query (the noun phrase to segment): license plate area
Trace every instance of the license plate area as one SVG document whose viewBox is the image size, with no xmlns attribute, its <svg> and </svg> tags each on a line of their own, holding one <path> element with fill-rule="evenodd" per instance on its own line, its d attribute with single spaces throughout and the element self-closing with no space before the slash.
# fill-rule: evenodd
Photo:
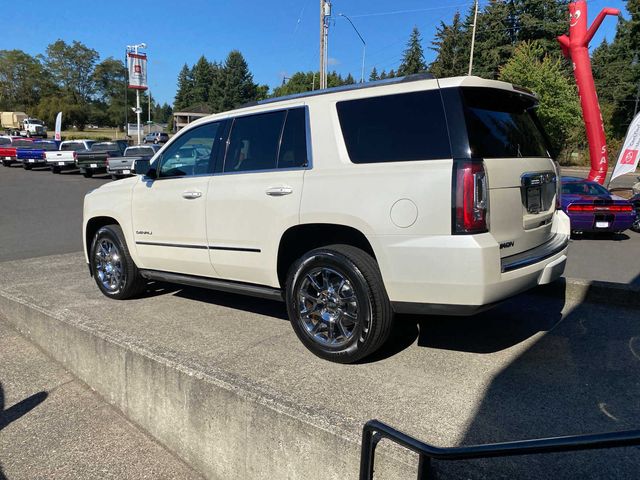
<svg viewBox="0 0 640 480">
<path fill-rule="evenodd" d="M 97 168 L 97 164 L 93 163 L 89 165 L 91 166 L 89 167 L 93 168 Z"/>
<path fill-rule="evenodd" d="M 538 214 L 543 209 L 542 196 L 542 188 L 539 186 L 533 186 L 526 189 L 526 208 L 528 213 L 533 214 Z"/>
</svg>

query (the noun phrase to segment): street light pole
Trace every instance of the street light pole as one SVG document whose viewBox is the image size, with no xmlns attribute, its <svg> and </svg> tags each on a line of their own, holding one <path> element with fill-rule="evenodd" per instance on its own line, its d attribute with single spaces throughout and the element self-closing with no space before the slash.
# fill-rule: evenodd
<svg viewBox="0 0 640 480">
<path fill-rule="evenodd" d="M 136 110 L 137 124 L 137 145 L 141 144 L 141 114 L 142 110 L 140 106 L 140 97 L 139 88 L 136 88 L 136 107 L 135 112 Z M 147 48 L 145 43 L 140 44 L 132 45 L 127 47 L 128 51 L 133 51 L 136 56 L 138 55 L 138 48 Z"/>
<path fill-rule="evenodd" d="M 478 11 L 478 0 L 475 0 L 475 5 L 474 20 L 472 34 L 472 38 L 469 63 L 468 76 L 472 75 L 474 52 L 476 32 L 477 21 Z"/>
<path fill-rule="evenodd" d="M 360 39 L 363 45 L 362 65 L 361 70 L 361 83 L 364 83 L 365 66 L 366 44 L 366 43 L 362 36 L 350 18 L 346 15 L 342 13 L 337 14 L 346 19 L 351 25 Z"/>
</svg>

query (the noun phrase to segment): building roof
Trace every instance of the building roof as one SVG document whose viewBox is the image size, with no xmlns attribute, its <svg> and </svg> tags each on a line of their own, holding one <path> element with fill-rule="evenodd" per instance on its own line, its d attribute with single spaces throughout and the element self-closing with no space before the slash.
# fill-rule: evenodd
<svg viewBox="0 0 640 480">
<path fill-rule="evenodd" d="M 201 114 L 208 115 L 213 113 L 211 108 L 205 103 L 201 103 L 187 107 L 178 112 L 174 112 L 173 115 L 184 115 Z"/>
</svg>

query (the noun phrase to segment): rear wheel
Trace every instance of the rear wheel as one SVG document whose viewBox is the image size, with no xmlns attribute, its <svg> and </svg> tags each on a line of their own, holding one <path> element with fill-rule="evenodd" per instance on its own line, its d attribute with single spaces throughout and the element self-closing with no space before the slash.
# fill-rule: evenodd
<svg viewBox="0 0 640 480">
<path fill-rule="evenodd" d="M 51 166 L 51 172 L 54 174 L 59 174 L 61 171 L 60 167 L 56 166 Z"/>
<path fill-rule="evenodd" d="M 85 178 L 91 178 L 93 175 L 94 174 L 90 171 L 83 171 L 82 174 Z"/>
<path fill-rule="evenodd" d="M 31 170 L 32 168 L 32 166 L 26 163 L 23 163 L 23 168 L 26 170 Z"/>
<path fill-rule="evenodd" d="M 100 228 L 93 238 L 90 251 L 90 263 L 91 271 L 98 287 L 105 296 L 120 300 L 130 298 L 139 294 L 144 290 L 146 283 L 130 255 L 123 233 L 119 225 L 109 225 Z"/>
<path fill-rule="evenodd" d="M 5 167 L 9 167 L 10 165 L 10 163 L 8 161 L 2 160 L 2 165 Z"/>
<path fill-rule="evenodd" d="M 337 363 L 353 363 L 373 353 L 380 348 L 389 337 L 393 321 L 393 314 L 377 263 L 368 253 L 348 245 L 332 245 L 308 252 L 291 267 L 287 278 L 286 291 L 287 308 L 292 327 L 303 344 L 317 356 Z"/>
</svg>

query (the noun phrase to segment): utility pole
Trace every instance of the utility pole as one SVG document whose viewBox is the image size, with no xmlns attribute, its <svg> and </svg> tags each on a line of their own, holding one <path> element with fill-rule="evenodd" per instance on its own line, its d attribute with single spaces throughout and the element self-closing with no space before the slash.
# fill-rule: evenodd
<svg viewBox="0 0 640 480">
<path fill-rule="evenodd" d="M 477 21 L 478 11 L 478 0 L 475 0 L 475 5 L 474 20 L 472 34 L 472 38 L 470 54 L 469 66 L 468 75 L 472 75 L 474 52 L 476 32 Z"/>
<path fill-rule="evenodd" d="M 331 15 L 331 3 L 327 0 L 320 0 L 320 89 L 327 88 L 327 74 L 328 52 L 328 20 Z"/>
<path fill-rule="evenodd" d="M 148 91 L 148 132 L 150 135 L 151 131 L 151 117 L 152 99 L 150 89 Z"/>
</svg>

